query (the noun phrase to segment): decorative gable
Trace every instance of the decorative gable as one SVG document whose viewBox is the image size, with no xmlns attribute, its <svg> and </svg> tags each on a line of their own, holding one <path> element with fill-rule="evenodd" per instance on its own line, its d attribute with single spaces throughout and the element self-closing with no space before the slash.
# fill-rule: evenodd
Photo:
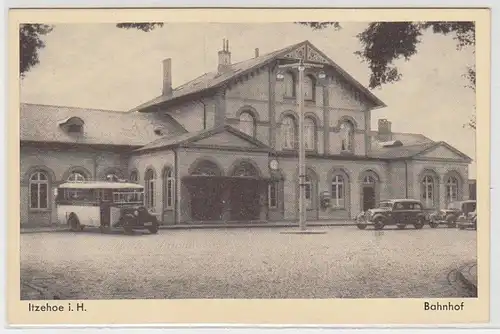
<svg viewBox="0 0 500 334">
<path fill-rule="evenodd" d="M 201 139 L 197 141 L 191 143 L 197 146 L 217 146 L 224 147 L 247 148 L 257 148 L 258 146 L 232 133 L 226 131 L 224 132 L 215 134 L 209 137 Z"/>
<path fill-rule="evenodd" d="M 320 52 L 313 47 L 309 45 L 307 45 L 306 53 L 307 55 L 306 60 L 312 62 L 316 62 L 321 63 L 328 64 L 329 62 L 326 58 L 321 55 Z"/>
<path fill-rule="evenodd" d="M 465 162 L 470 160 L 470 158 L 464 154 L 445 143 L 441 143 L 435 146 L 416 155 L 415 158 L 418 159 L 420 158 L 429 159 L 452 160 L 457 161 L 463 161 Z"/>
<path fill-rule="evenodd" d="M 306 59 L 306 45 L 304 44 L 300 46 L 299 46 L 290 52 L 284 55 L 283 58 L 294 59 Z"/>
<path fill-rule="evenodd" d="M 322 55 L 321 52 L 308 43 L 306 43 L 300 46 L 299 46 L 283 56 L 283 58 L 290 59 L 303 59 L 304 61 L 320 63 L 324 64 L 328 64 L 331 62 L 327 58 Z"/>
</svg>

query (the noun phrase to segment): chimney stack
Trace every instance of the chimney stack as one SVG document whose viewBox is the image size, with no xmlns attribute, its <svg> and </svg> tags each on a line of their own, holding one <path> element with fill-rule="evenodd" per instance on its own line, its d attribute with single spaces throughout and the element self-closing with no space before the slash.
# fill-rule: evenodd
<svg viewBox="0 0 500 334">
<path fill-rule="evenodd" d="M 379 119 L 378 122 L 378 134 L 381 141 L 388 141 L 392 140 L 391 122 L 386 119 Z"/>
<path fill-rule="evenodd" d="M 172 81 L 171 58 L 166 58 L 168 59 L 163 60 L 163 84 L 162 95 L 170 95 L 172 92 Z"/>
<path fill-rule="evenodd" d="M 223 39 L 223 48 L 222 50 L 218 52 L 218 72 L 221 73 L 230 70 L 231 64 L 231 54 L 229 50 L 229 40 Z"/>
<path fill-rule="evenodd" d="M 259 48 L 255 48 L 255 58 L 258 58 L 259 56 Z"/>
</svg>

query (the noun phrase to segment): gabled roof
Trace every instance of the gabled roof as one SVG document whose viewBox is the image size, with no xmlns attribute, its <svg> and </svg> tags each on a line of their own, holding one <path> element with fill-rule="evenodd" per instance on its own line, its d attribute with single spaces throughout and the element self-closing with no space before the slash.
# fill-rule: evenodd
<svg viewBox="0 0 500 334">
<path fill-rule="evenodd" d="M 186 97 L 191 95 L 218 88 L 225 84 L 229 81 L 266 65 L 297 48 L 305 46 L 312 49 L 316 53 L 320 55 L 327 61 L 327 65 L 331 66 L 346 80 L 361 92 L 377 107 L 383 107 L 386 105 L 370 91 L 355 79 L 332 60 L 306 40 L 304 41 L 281 49 L 261 56 L 230 65 L 230 70 L 220 73 L 216 71 L 212 72 L 206 73 L 174 89 L 171 95 L 161 95 L 132 109 L 131 111 L 143 111 L 150 107 L 156 106 L 163 103 L 175 100 L 182 97 Z"/>
<path fill-rule="evenodd" d="M 456 149 L 450 145 L 443 141 L 435 142 L 431 141 L 412 145 L 392 147 L 388 147 L 376 149 L 372 151 L 367 155 L 374 158 L 387 159 L 401 159 L 418 158 L 418 156 L 423 154 L 439 146 L 443 146 L 458 155 L 466 161 L 469 162 L 473 160 L 470 157 Z"/>
<path fill-rule="evenodd" d="M 131 114 L 127 112 L 48 105 L 21 103 L 20 108 L 20 142 L 30 141 L 56 143 L 93 144 L 135 146 L 141 146 L 158 139 L 159 135 L 155 134 L 155 129 L 161 128 L 163 133 L 175 135 L 187 132 L 183 127 L 170 116 L 163 113 L 137 113 Z M 75 116 L 84 122 L 83 134 L 75 135 L 68 134 L 59 124 Z"/>
<path fill-rule="evenodd" d="M 436 146 L 437 143 L 433 142 L 429 142 L 425 143 L 417 144 L 413 145 L 392 147 L 388 147 L 377 149 L 372 150 L 368 155 L 371 157 L 385 159 L 410 158 L 414 156 L 423 151 Z"/>
<path fill-rule="evenodd" d="M 180 135 L 168 136 L 158 139 L 134 151 L 146 151 L 150 150 L 184 146 L 188 145 L 223 132 L 228 132 L 250 143 L 259 149 L 269 151 L 273 150 L 270 147 L 258 140 L 228 125 L 225 125 L 213 128 L 196 132 L 186 133 Z"/>
</svg>

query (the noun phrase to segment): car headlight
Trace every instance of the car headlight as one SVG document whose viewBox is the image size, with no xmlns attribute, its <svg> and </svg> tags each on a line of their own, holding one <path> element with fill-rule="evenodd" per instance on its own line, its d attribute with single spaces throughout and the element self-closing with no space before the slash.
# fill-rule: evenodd
<svg viewBox="0 0 500 334">
<path fill-rule="evenodd" d="M 134 213 L 135 216 L 138 216 L 139 213 L 138 210 L 135 210 Z"/>
</svg>

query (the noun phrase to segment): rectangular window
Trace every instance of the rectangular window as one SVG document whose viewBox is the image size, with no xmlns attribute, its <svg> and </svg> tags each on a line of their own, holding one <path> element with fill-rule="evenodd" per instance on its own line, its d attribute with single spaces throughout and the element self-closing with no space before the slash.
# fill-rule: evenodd
<svg viewBox="0 0 500 334">
<path fill-rule="evenodd" d="M 269 184 L 268 193 L 268 199 L 269 207 L 272 208 L 277 208 L 278 204 L 278 184 L 277 182 L 273 182 Z"/>
<path fill-rule="evenodd" d="M 47 209 L 48 207 L 48 186 L 49 185 L 41 183 L 43 184 L 39 184 L 39 192 L 40 196 L 39 201 L 39 208 L 42 209 Z"/>
<path fill-rule="evenodd" d="M 30 187 L 30 208 L 34 209 L 38 209 L 38 184 L 31 184 Z"/>
<path fill-rule="evenodd" d="M 168 208 L 172 208 L 173 206 L 173 182 L 170 178 L 167 182 L 166 197 L 167 195 L 166 207 Z"/>
<path fill-rule="evenodd" d="M 155 191 L 154 187 L 155 183 L 154 180 L 148 180 L 147 182 L 148 188 L 147 195 L 147 207 L 150 209 L 154 209 L 155 205 Z"/>
</svg>

